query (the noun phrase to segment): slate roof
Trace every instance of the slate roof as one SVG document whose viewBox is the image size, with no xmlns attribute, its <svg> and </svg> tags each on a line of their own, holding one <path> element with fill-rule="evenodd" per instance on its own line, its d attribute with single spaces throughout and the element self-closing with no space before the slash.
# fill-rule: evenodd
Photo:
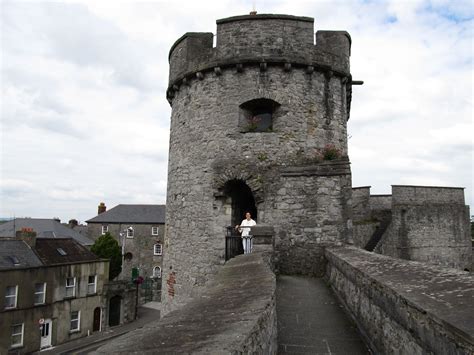
<svg viewBox="0 0 474 355">
<path fill-rule="evenodd" d="M 121 204 L 86 221 L 88 223 L 122 223 L 145 224 L 165 224 L 165 213 L 166 205 L 139 205 Z"/>
<path fill-rule="evenodd" d="M 37 234 L 37 238 L 72 238 L 83 245 L 89 246 L 93 244 L 93 240 L 62 224 L 56 220 L 52 219 L 28 218 L 15 218 L 17 219 L 1 224 L 0 225 L 0 237 L 14 237 L 16 231 L 19 231 L 23 228 L 32 228 Z"/>
<path fill-rule="evenodd" d="M 43 238 L 45 239 L 37 239 L 36 242 L 35 250 L 44 265 L 52 265 L 78 262 L 99 261 L 101 259 L 93 253 L 73 239 L 69 238 L 49 239 Z"/>
<path fill-rule="evenodd" d="M 23 268 L 42 266 L 42 262 L 31 248 L 23 240 L 18 240 L 0 239 L 0 270 Z M 15 261 L 18 261 L 17 266 L 15 262 Z"/>
</svg>

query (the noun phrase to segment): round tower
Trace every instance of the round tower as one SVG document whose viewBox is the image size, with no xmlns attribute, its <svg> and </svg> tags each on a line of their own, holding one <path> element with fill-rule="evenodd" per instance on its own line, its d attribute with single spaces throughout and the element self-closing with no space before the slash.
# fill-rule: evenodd
<svg viewBox="0 0 474 355">
<path fill-rule="evenodd" d="M 277 267 L 281 273 L 319 275 L 324 273 L 323 247 L 349 241 L 351 237 L 351 219 L 350 215 L 351 179 L 347 147 L 347 122 L 349 115 L 352 83 L 349 66 L 351 39 L 346 31 L 319 31 L 314 35 L 313 18 L 282 15 L 246 15 L 217 20 L 216 47 L 211 33 L 185 33 L 172 47 L 169 54 L 170 72 L 167 99 L 172 107 L 168 180 L 164 263 L 163 314 L 178 307 L 195 295 L 224 262 L 226 227 L 241 223 L 246 211 L 250 211 L 258 225 L 274 226 Z"/>
</svg>

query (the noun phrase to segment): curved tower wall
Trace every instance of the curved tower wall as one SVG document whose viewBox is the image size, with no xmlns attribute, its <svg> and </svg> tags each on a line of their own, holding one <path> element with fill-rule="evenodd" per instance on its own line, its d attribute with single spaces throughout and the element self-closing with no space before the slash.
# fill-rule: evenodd
<svg viewBox="0 0 474 355">
<path fill-rule="evenodd" d="M 225 227 L 231 225 L 232 201 L 225 187 L 228 181 L 242 181 L 251 189 L 258 212 L 257 224 L 274 225 L 276 255 L 280 272 L 320 275 L 325 271 L 322 253 L 324 246 L 351 240 L 350 203 L 351 179 L 347 148 L 347 121 L 349 114 L 351 79 L 349 70 L 350 36 L 344 31 L 317 31 L 314 45 L 313 18 L 279 15 L 250 15 L 217 20 L 217 46 L 212 48 L 213 38 L 211 33 L 187 33 L 174 44 L 170 52 L 170 74 L 167 98 L 172 106 L 164 261 L 163 314 L 182 305 L 200 290 L 224 261 Z M 254 99 L 266 99 L 276 103 L 271 128 L 264 132 L 249 132 L 246 114 L 240 105 Z M 318 155 L 328 143 L 340 150 L 342 158 L 334 161 L 320 161 Z"/>
</svg>

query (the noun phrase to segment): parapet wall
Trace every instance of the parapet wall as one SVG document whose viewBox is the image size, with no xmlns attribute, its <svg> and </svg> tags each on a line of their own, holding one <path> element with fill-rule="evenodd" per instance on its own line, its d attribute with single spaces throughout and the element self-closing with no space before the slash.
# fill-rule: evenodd
<svg viewBox="0 0 474 355">
<path fill-rule="evenodd" d="M 459 204 L 464 206 L 465 202 L 464 197 L 464 188 L 454 187 L 444 187 L 422 186 L 392 185 L 392 205 L 408 204 L 411 205 L 434 204 Z"/>
<path fill-rule="evenodd" d="M 213 33 L 187 33 L 175 42 L 170 51 L 169 57 L 170 69 L 168 95 L 168 99 L 172 99 L 174 92 L 179 90 L 180 85 L 188 85 L 190 81 L 197 78 L 201 79 L 204 72 L 212 71 L 219 76 L 223 69 L 230 68 L 241 72 L 245 65 L 265 65 L 278 65 L 288 71 L 293 67 L 302 67 L 311 72 L 315 70 L 327 72 L 338 76 L 350 78 L 349 60 L 351 43 L 350 35 L 345 31 L 317 31 L 315 45 L 314 18 L 285 15 L 262 14 L 238 16 L 217 20 L 216 47 L 213 47 Z"/>
<path fill-rule="evenodd" d="M 333 289 L 346 306 L 348 310 L 365 333 L 366 339 L 376 353 L 387 354 L 474 354 L 474 290 L 472 286 L 474 279 L 469 273 L 456 270 L 425 265 L 417 262 L 405 261 L 371 253 L 352 247 L 326 248 L 328 263 L 326 276 Z"/>
<path fill-rule="evenodd" d="M 131 332 L 114 340 L 97 350 L 96 354 L 136 354 L 141 353 L 190 354 L 276 354 L 277 346 L 277 326 L 275 298 L 276 282 L 269 255 L 265 253 L 254 253 L 239 256 L 229 261 L 222 267 L 214 280 L 199 297 L 189 302 L 183 307 L 167 314 L 161 319 L 149 324 L 145 327 Z"/>
</svg>

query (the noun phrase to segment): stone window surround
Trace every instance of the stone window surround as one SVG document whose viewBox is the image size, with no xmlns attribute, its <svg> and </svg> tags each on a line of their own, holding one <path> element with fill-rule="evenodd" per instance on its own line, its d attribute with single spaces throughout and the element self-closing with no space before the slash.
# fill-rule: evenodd
<svg viewBox="0 0 474 355">
<path fill-rule="evenodd" d="M 14 285 L 16 286 L 7 286 L 5 292 L 5 303 L 4 308 L 7 309 L 13 309 L 17 307 L 18 293 L 18 285 Z M 14 292 L 10 292 L 14 289 Z"/>
<path fill-rule="evenodd" d="M 34 305 L 40 305 L 45 304 L 46 288 L 46 283 L 44 282 L 42 283 L 37 283 L 35 284 L 34 301 Z M 43 287 L 39 290 L 38 290 L 37 286 L 41 286 Z M 41 298 L 40 300 L 39 298 L 40 296 Z"/>
<path fill-rule="evenodd" d="M 96 294 L 97 292 L 97 275 L 89 275 L 88 278 L 87 292 L 89 295 L 92 294 Z M 93 282 L 91 282 L 91 278 L 93 277 Z"/>
<path fill-rule="evenodd" d="M 11 348 L 23 347 L 24 326 L 24 323 L 19 323 L 21 324 L 13 324 L 11 327 Z M 19 333 L 17 329 L 15 333 L 15 328 L 20 327 L 21 325 L 21 330 Z M 15 338 L 16 338 L 19 337 L 19 341 L 15 342 Z"/>
<path fill-rule="evenodd" d="M 161 272 L 162 274 L 161 267 L 157 266 L 156 266 L 153 269 L 153 277 L 156 278 L 161 278 Z"/>
<path fill-rule="evenodd" d="M 105 224 L 103 225 L 102 226 L 102 235 L 106 234 L 108 231 L 108 226 L 109 225 Z"/>
<path fill-rule="evenodd" d="M 154 245 L 154 249 L 153 249 L 155 257 L 156 256 L 161 256 L 162 254 L 162 244 L 160 243 L 155 243 Z"/>
<path fill-rule="evenodd" d="M 281 104 L 269 98 L 262 97 L 246 101 L 239 106 L 239 125 L 243 133 L 244 132 L 273 132 L 273 125 L 274 113 L 281 105 Z M 268 122 L 261 122 L 262 118 L 269 115 Z"/>
<path fill-rule="evenodd" d="M 76 332 L 80 331 L 80 321 L 81 311 L 72 311 L 70 315 L 70 332 Z"/>
<path fill-rule="evenodd" d="M 65 298 L 70 298 L 75 297 L 76 293 L 76 277 L 67 277 L 66 280 L 65 292 L 66 292 Z M 73 281 L 71 285 L 70 280 L 72 280 Z M 71 293 L 72 292 L 72 294 L 68 294 Z M 69 291 L 70 290 L 71 290 L 73 291 Z"/>
<path fill-rule="evenodd" d="M 154 237 L 155 236 L 159 235 L 159 227 L 157 226 L 152 226 L 152 230 L 151 233 Z"/>
</svg>

